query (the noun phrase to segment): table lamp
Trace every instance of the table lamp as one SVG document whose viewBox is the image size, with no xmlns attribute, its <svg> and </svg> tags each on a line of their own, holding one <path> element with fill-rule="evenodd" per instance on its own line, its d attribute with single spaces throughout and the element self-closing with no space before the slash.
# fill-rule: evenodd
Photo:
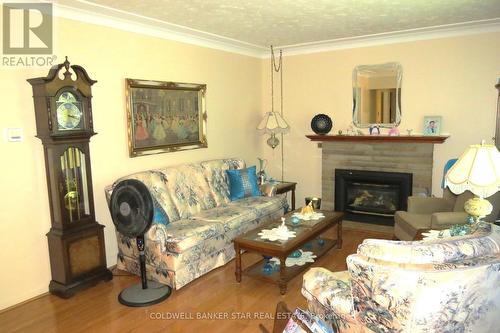
<svg viewBox="0 0 500 333">
<path fill-rule="evenodd" d="M 464 206 L 464 210 L 473 218 L 475 230 L 477 223 L 484 217 L 491 213 L 493 207 L 489 201 L 484 199 L 496 193 L 500 188 L 500 154 L 495 145 L 484 144 L 484 140 L 480 145 L 471 145 L 462 155 L 446 174 L 445 185 L 449 187 L 450 191 L 456 194 L 460 194 L 468 190 L 477 196 L 467 201 Z"/>
</svg>

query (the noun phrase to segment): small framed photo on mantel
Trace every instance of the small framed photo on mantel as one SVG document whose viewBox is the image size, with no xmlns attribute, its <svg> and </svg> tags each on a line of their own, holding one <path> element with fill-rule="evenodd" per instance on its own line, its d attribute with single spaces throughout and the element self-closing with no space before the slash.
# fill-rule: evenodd
<svg viewBox="0 0 500 333">
<path fill-rule="evenodd" d="M 128 124 L 129 146 L 130 157 L 192 149 L 207 148 L 207 117 L 205 100 L 206 84 L 199 84 L 126 79 L 127 88 L 126 93 Z"/>
<path fill-rule="evenodd" d="M 423 134 L 427 136 L 439 136 L 441 132 L 442 122 L 442 117 L 440 116 L 425 116 L 424 119 L 424 123 Z"/>
</svg>

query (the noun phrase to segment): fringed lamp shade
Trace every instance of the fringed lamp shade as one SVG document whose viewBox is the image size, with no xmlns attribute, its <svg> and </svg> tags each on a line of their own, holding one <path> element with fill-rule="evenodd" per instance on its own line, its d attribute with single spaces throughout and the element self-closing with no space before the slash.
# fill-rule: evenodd
<svg viewBox="0 0 500 333">
<path fill-rule="evenodd" d="M 265 114 L 260 124 L 258 125 L 257 130 L 261 131 L 267 134 L 271 134 L 271 137 L 267 140 L 267 144 L 273 149 L 277 147 L 279 143 L 279 139 L 276 136 L 276 134 L 281 133 L 287 133 L 290 129 L 288 124 L 281 115 L 279 112 L 270 111 Z"/>
<path fill-rule="evenodd" d="M 486 198 L 496 193 L 500 188 L 500 153 L 494 145 L 489 145 L 482 144 L 478 145 L 471 145 L 462 155 L 459 159 L 447 173 L 445 183 L 453 193 L 460 194 L 468 190 L 481 198 Z"/>
<path fill-rule="evenodd" d="M 285 133 L 289 132 L 290 128 L 288 124 L 284 119 L 278 112 L 270 111 L 265 114 L 264 117 L 260 123 L 257 128 L 259 131 L 263 131 L 264 133 L 269 134 Z"/>
</svg>

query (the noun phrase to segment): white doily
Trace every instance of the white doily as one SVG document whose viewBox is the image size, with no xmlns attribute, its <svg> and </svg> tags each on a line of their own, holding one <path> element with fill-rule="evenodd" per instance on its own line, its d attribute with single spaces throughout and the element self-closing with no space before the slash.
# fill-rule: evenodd
<svg viewBox="0 0 500 333">
<path fill-rule="evenodd" d="M 323 213 L 317 212 L 313 212 L 315 213 L 308 213 L 304 214 L 298 213 L 294 213 L 293 216 L 303 220 L 318 220 L 325 217 Z"/>
<path fill-rule="evenodd" d="M 262 239 L 266 239 L 271 241 L 282 240 L 280 241 L 285 241 L 296 236 L 296 232 L 285 229 L 274 228 L 270 230 L 268 229 L 264 229 L 260 232 L 258 234 Z"/>
<path fill-rule="evenodd" d="M 427 232 L 422 233 L 423 239 L 424 240 L 431 240 L 436 239 L 449 238 L 451 237 L 449 228 L 444 230 L 430 230 Z"/>
<path fill-rule="evenodd" d="M 285 264 L 286 267 L 291 267 L 295 265 L 300 266 L 301 266 L 307 263 L 312 263 L 316 260 L 313 260 L 317 257 L 313 252 L 298 250 L 302 253 L 301 256 L 297 258 L 287 257 Z M 269 260 L 278 265 L 280 264 L 280 260 L 274 257 Z"/>
</svg>

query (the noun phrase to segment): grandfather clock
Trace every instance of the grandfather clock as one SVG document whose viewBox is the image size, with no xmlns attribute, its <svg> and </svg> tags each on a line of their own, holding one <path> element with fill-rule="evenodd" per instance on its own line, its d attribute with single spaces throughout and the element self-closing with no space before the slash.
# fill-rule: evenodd
<svg viewBox="0 0 500 333">
<path fill-rule="evenodd" d="M 36 120 L 37 136 L 43 143 L 51 220 L 51 230 L 47 233 L 52 277 L 49 287 L 49 292 L 64 298 L 69 298 L 77 291 L 93 285 L 102 280 L 112 280 L 112 275 L 106 265 L 103 225 L 98 224 L 95 219 L 89 144 L 90 138 L 96 134 L 93 130 L 91 100 L 91 87 L 95 82 L 80 65 L 70 65 L 66 56 L 65 62 L 51 68 L 47 76 L 27 80 L 32 85 Z"/>
</svg>

